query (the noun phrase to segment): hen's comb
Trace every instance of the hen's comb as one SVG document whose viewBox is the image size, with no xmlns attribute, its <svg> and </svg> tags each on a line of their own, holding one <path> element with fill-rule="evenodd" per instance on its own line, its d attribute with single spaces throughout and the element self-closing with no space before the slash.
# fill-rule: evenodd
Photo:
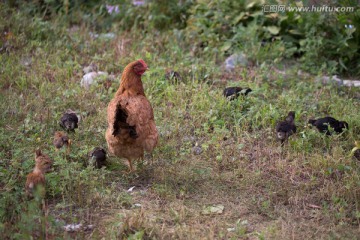
<svg viewBox="0 0 360 240">
<path fill-rule="evenodd" d="M 147 65 L 144 60 L 140 59 L 137 61 L 140 62 L 146 69 L 147 67 Z"/>
</svg>

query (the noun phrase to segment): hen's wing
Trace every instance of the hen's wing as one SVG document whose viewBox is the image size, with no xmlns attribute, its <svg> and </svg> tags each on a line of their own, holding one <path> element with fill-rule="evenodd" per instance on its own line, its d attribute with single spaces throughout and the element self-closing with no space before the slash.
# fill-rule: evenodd
<svg viewBox="0 0 360 240">
<path fill-rule="evenodd" d="M 128 122 L 127 123 L 128 117 L 127 109 L 120 104 L 122 103 L 118 103 L 116 106 L 115 112 L 115 116 L 113 124 L 113 130 L 112 135 L 115 136 L 119 134 L 121 129 L 126 130 L 128 135 L 130 136 L 130 138 L 136 139 L 138 136 L 136 132 L 135 124 L 131 126 Z"/>
<path fill-rule="evenodd" d="M 146 151 L 152 151 L 156 145 L 158 140 L 158 135 L 154 120 L 153 110 L 149 102 L 146 97 L 141 95 L 133 96 L 128 96 L 122 95 L 115 98 L 109 103 L 108 112 L 108 120 L 109 126 L 112 126 L 112 134 L 113 136 L 121 139 L 126 142 L 131 142 L 137 145 L 141 145 Z"/>
</svg>

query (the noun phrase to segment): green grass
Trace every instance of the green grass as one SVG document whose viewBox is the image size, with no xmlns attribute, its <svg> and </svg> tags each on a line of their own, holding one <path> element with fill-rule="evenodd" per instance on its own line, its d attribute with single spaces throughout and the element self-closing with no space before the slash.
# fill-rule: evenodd
<svg viewBox="0 0 360 240">
<path fill-rule="evenodd" d="M 12 42 L 14 49 L 0 55 L 1 68 L 0 121 L 1 194 L 0 203 L 0 230 L 3 239 L 25 239 L 43 236 L 64 238 L 113 239 L 240 239 L 355 239 L 359 236 L 360 206 L 360 194 L 359 163 L 349 156 L 354 140 L 359 140 L 360 128 L 360 102 L 356 96 L 358 90 L 319 85 L 314 82 L 315 76 L 301 77 L 296 74 L 297 66 L 282 65 L 286 73 L 281 76 L 272 65 L 239 69 L 231 73 L 225 72 L 213 56 L 202 55 L 193 57 L 185 40 L 178 42 L 172 33 L 160 34 L 120 33 L 112 40 L 90 39 L 88 28 L 80 27 L 79 33 L 72 34 L 59 27 L 60 39 L 30 40 L 15 32 L 18 42 Z M 124 175 L 127 166 L 119 159 L 111 157 L 107 169 L 96 170 L 86 166 L 89 152 L 96 146 L 107 147 L 104 136 L 107 125 L 105 108 L 118 87 L 121 71 L 129 62 L 142 57 L 151 67 L 143 78 L 145 91 L 154 109 L 155 119 L 160 135 L 160 143 L 151 157 L 146 155 L 144 164 L 139 164 L 136 174 Z M 55 161 L 54 171 L 46 175 L 47 183 L 47 210 L 45 216 L 38 208 L 36 202 L 26 200 L 24 190 L 26 176 L 34 166 L 34 150 L 39 147 Z M 67 157 L 63 151 L 55 152 L 52 143 L 53 132 L 60 129 L 58 122 L 61 115 L 69 107 L 82 116 L 79 128 L 70 137 L 73 141 L 71 154 Z M 342 135 L 327 137 L 306 126 L 307 118 L 331 115 L 349 123 L 351 129 Z M 116 81 L 108 91 L 100 84 L 86 90 L 81 88 L 82 67 L 96 63 L 100 70 L 115 74 Z M 289 110 L 296 111 L 297 132 L 282 149 L 275 138 L 274 128 L 277 121 L 284 118 Z M 255 91 L 247 96 L 228 103 L 222 96 L 223 87 L 236 85 L 249 86 Z M 95 226 L 92 230 L 65 234 L 61 226 L 72 223 Z M 216 215 L 201 214 L 203 207 L 218 204 L 225 206 L 224 212 Z M 165 71 L 170 68 L 182 73 L 182 82 L 172 82 L 165 79 Z M 193 154 L 193 148 L 197 144 L 204 151 L 199 155 Z M 31 63 L 26 67 L 23 61 L 31 59 Z M 135 185 L 132 193 L 126 190 Z"/>
</svg>

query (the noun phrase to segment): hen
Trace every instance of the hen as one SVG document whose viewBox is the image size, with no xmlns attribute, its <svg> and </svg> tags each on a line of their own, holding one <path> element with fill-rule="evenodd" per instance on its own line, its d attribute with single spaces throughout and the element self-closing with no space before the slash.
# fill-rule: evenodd
<svg viewBox="0 0 360 240">
<path fill-rule="evenodd" d="M 249 93 L 252 92 L 252 89 L 248 88 L 234 87 L 228 87 L 224 89 L 223 94 L 224 96 L 230 100 L 234 100 L 235 99 L 239 96 L 241 95 L 245 96 Z"/>
<path fill-rule="evenodd" d="M 320 132 L 326 133 L 326 135 L 331 135 L 331 131 L 329 130 L 329 126 L 334 129 L 335 132 L 338 133 L 342 133 L 344 128 L 348 129 L 348 123 L 344 121 L 339 121 L 334 118 L 330 117 L 323 117 L 325 118 L 320 118 L 316 120 L 315 119 L 311 119 L 307 122 L 310 124 L 316 127 L 319 131 Z"/>
<path fill-rule="evenodd" d="M 294 111 L 290 111 L 288 114 L 288 115 L 285 120 L 285 121 L 278 122 L 276 126 L 277 137 L 281 142 L 282 146 L 286 140 L 287 140 L 289 136 L 295 133 L 296 133 L 296 127 L 294 123 L 295 116 L 295 112 Z"/>
<path fill-rule="evenodd" d="M 153 110 L 150 103 L 145 95 L 141 79 L 141 76 L 148 68 L 145 62 L 142 59 L 129 63 L 125 68 L 122 75 L 120 86 L 115 95 L 108 105 L 107 112 L 108 127 L 105 136 L 108 146 L 109 152 L 114 155 L 128 160 L 130 171 L 133 171 L 132 161 L 143 158 L 144 151 L 152 152 L 158 142 L 158 133 L 155 124 Z"/>
<path fill-rule="evenodd" d="M 35 195 L 38 195 L 43 198 L 45 195 L 45 173 L 49 172 L 51 168 L 52 164 L 52 160 L 46 155 L 41 152 L 41 150 L 36 150 L 35 157 L 35 167 L 33 171 L 27 175 L 27 179 L 26 181 L 25 188 L 27 196 L 32 197 Z"/>
</svg>

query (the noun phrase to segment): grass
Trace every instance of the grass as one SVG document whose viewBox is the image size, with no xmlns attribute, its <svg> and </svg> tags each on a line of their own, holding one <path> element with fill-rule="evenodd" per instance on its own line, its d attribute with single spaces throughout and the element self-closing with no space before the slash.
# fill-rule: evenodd
<svg viewBox="0 0 360 240">
<path fill-rule="evenodd" d="M 239 68 L 230 73 L 221 68 L 221 59 L 200 54 L 194 57 L 184 39 L 180 42 L 170 33 L 162 34 L 118 33 L 115 39 L 92 39 L 86 26 L 73 33 L 59 26 L 60 36 L 39 41 L 35 38 L 29 40 L 18 32 L 14 32 L 13 48 L 0 55 L 1 66 L 0 123 L 1 190 L 0 211 L 2 239 L 23 239 L 43 237 L 46 232 L 47 238 L 126 239 L 356 239 L 360 236 L 360 194 L 359 163 L 349 156 L 354 140 L 359 140 L 360 128 L 360 104 L 356 89 L 317 85 L 314 80 L 316 76 L 298 76 L 296 65 L 282 63 L 285 74 L 279 74 L 273 65 L 265 64 L 248 68 Z M 160 135 L 160 143 L 151 157 L 146 155 L 144 164 L 139 164 L 136 174 L 122 175 L 127 166 L 119 159 L 110 156 L 108 168 L 98 170 L 86 165 L 89 152 L 96 146 L 105 147 L 106 107 L 118 86 L 121 72 L 128 62 L 142 57 L 151 68 L 143 78 L 144 88 L 154 109 L 155 119 Z M 34 166 L 34 150 L 39 147 L 55 161 L 54 172 L 47 174 L 47 209 L 44 215 L 33 201 L 27 201 L 24 192 L 25 177 Z M 72 153 L 66 157 L 65 152 L 55 152 L 52 143 L 53 132 L 59 129 L 58 119 L 67 108 L 73 109 L 82 116 L 77 132 L 69 135 L 73 142 Z M 349 123 L 350 129 L 342 135 L 327 137 L 304 125 L 308 118 L 331 115 Z M 108 90 L 101 84 L 93 86 L 89 90 L 81 89 L 82 67 L 96 63 L 100 70 L 115 74 L 116 80 Z M 275 138 L 274 128 L 277 121 L 284 118 L 289 110 L 296 111 L 297 132 L 282 149 Z M 223 87 L 238 85 L 251 87 L 254 91 L 246 97 L 230 102 L 222 97 Z M 61 229 L 63 225 L 71 223 L 95 226 L 91 229 L 68 233 Z M 205 206 L 221 205 L 225 208 L 221 214 L 205 215 L 201 213 Z M 176 83 L 164 78 L 166 69 L 174 69 L 181 74 L 182 80 Z M 202 154 L 194 154 L 194 146 L 202 147 Z M 32 36 L 36 36 L 36 27 Z"/>
</svg>

